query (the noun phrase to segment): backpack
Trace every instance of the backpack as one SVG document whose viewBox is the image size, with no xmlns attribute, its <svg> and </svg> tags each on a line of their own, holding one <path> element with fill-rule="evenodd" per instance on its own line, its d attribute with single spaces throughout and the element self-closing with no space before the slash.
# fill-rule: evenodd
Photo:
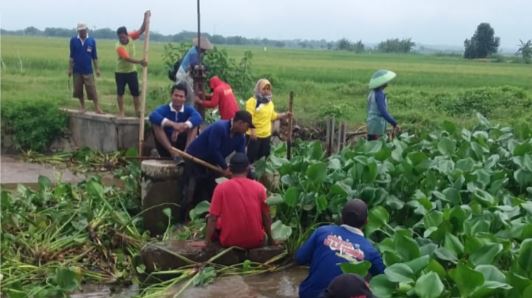
<svg viewBox="0 0 532 298">
<path fill-rule="evenodd" d="M 172 81 L 174 82 L 176 80 L 176 76 L 175 78 L 177 71 L 178 71 L 182 61 L 182 58 L 180 58 L 173 64 L 172 68 L 168 70 L 168 78 Z"/>
</svg>

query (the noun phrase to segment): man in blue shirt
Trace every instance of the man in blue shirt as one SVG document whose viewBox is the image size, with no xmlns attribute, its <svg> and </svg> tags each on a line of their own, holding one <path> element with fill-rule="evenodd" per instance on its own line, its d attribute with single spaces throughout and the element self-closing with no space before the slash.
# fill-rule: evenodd
<svg viewBox="0 0 532 298">
<path fill-rule="evenodd" d="M 94 39 L 88 36 L 88 27 L 84 24 L 80 23 L 77 27 L 78 35 L 70 39 L 70 52 L 69 59 L 68 76 L 73 78 L 74 84 L 73 97 L 79 98 L 80 104 L 80 111 L 81 113 L 85 112 L 83 86 L 85 86 L 88 100 L 93 100 L 95 107 L 95 112 L 100 114 L 103 113 L 99 106 L 94 77 L 93 72 L 93 65 L 97 76 L 99 76 L 100 72 L 97 61 L 97 56 L 96 43 Z"/>
<path fill-rule="evenodd" d="M 191 155 L 219 167 L 225 171 L 225 176 L 230 177 L 231 173 L 225 160 L 231 153 L 236 152 L 245 153 L 245 134 L 248 129 L 253 127 L 251 114 L 246 111 L 238 111 L 232 120 L 220 120 L 212 124 L 203 131 L 188 147 L 186 151 Z M 185 221 L 189 210 L 202 200 L 211 200 L 212 194 L 216 185 L 215 181 L 216 175 L 202 166 L 198 165 L 192 161 L 186 160 L 183 174 L 181 179 L 183 196 L 182 197 L 180 221 Z M 196 185 L 201 186 L 196 189 Z"/>
<path fill-rule="evenodd" d="M 195 96 L 193 88 L 194 84 L 194 80 L 192 74 L 194 67 L 199 64 L 200 60 L 200 55 L 204 55 L 207 50 L 211 50 L 213 46 L 207 38 L 202 36 L 200 39 L 200 43 L 198 48 L 198 39 L 196 38 L 193 39 L 193 45 L 182 58 L 180 66 L 175 76 L 176 83 L 182 82 L 186 82 L 189 88 L 189 92 L 186 103 L 191 104 Z"/>
<path fill-rule="evenodd" d="M 310 264 L 309 274 L 299 287 L 299 296 L 307 298 L 315 297 L 319 297 L 333 279 L 343 273 L 337 264 L 347 262 L 358 262 L 366 260 L 371 263 L 369 273 L 373 276 L 383 273 L 385 268 L 380 254 L 365 237 L 361 229 L 367 221 L 367 206 L 363 200 L 355 199 L 347 202 L 342 211 L 342 226 L 330 225 L 319 227 L 299 249 L 296 254 L 295 259 L 298 264 L 305 265 Z"/>
<path fill-rule="evenodd" d="M 193 129 L 201 124 L 202 119 L 199 113 L 191 106 L 184 104 L 187 93 L 187 88 L 183 82 L 172 87 L 171 92 L 171 103 L 160 106 L 150 114 L 149 119 L 153 127 L 156 147 L 161 157 L 179 157 L 171 148 L 174 147 L 184 151 L 187 146 L 193 140 L 196 135 L 196 129 Z"/>
</svg>

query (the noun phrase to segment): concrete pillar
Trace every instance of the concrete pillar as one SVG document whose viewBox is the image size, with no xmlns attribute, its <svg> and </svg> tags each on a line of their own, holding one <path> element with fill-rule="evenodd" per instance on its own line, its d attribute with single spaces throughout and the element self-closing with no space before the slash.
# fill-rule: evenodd
<svg viewBox="0 0 532 298">
<path fill-rule="evenodd" d="M 183 167 L 178 167 L 174 161 L 168 160 L 144 160 L 141 164 L 141 174 L 142 178 L 141 187 L 141 195 L 144 225 L 146 229 L 150 231 L 152 235 L 159 235 L 165 232 L 168 222 L 168 217 L 162 212 L 166 208 L 172 209 L 172 220 L 174 223 L 179 215 L 179 209 L 177 205 L 180 201 L 181 193 L 179 181 L 183 171 Z"/>
</svg>

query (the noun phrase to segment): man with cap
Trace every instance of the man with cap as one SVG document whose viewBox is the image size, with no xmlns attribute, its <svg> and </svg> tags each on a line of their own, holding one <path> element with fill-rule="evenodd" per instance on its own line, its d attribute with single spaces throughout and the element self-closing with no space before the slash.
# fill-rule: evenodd
<svg viewBox="0 0 532 298">
<path fill-rule="evenodd" d="M 321 298 L 372 298 L 374 297 L 366 281 L 359 276 L 354 274 L 341 274 L 333 279 L 332 281 L 324 292 Z"/>
<path fill-rule="evenodd" d="M 231 172 L 228 167 L 225 159 L 233 152 L 245 153 L 245 132 L 251 127 L 253 127 L 251 114 L 245 111 L 236 112 L 233 120 L 220 120 L 207 127 L 188 147 L 186 152 L 191 155 L 221 168 L 225 172 L 224 176 L 231 176 Z M 181 207 L 181 212 L 180 221 L 185 221 L 189 210 L 202 200 L 210 200 L 214 189 L 216 185 L 215 181 L 216 175 L 212 172 L 190 160 L 186 160 L 183 175 L 181 181 L 182 183 L 181 188 L 183 192 Z"/>
<path fill-rule="evenodd" d="M 309 274 L 299 287 L 299 297 L 319 297 L 333 279 L 342 273 L 338 263 L 368 261 L 372 264 L 368 273 L 373 276 L 383 273 L 385 268 L 380 254 L 364 236 L 362 228 L 367 222 L 367 214 L 368 210 L 365 202 L 359 199 L 355 199 L 347 202 L 342 211 L 342 226 L 328 225 L 317 228 L 307 241 L 299 248 L 296 254 L 295 259 L 298 264 L 305 265 L 310 264 Z"/>
<path fill-rule="evenodd" d="M 189 94 L 187 97 L 187 103 L 191 104 L 195 95 L 193 88 L 194 84 L 194 80 L 192 74 L 195 67 L 200 67 L 200 55 L 204 55 L 207 50 L 210 50 L 214 47 L 206 37 L 201 36 L 199 46 L 198 45 L 198 39 L 193 37 L 193 45 L 187 52 L 183 57 L 179 68 L 176 74 L 176 83 L 184 81 L 186 82 L 189 88 Z"/>
<path fill-rule="evenodd" d="M 100 76 L 100 71 L 98 65 L 96 43 L 94 39 L 88 36 L 88 28 L 84 23 L 79 23 L 77 26 L 78 35 L 70 39 L 70 51 L 68 71 L 68 76 L 73 78 L 74 85 L 73 92 L 73 97 L 79 98 L 80 104 L 80 113 L 85 111 L 84 101 L 83 86 L 85 86 L 85 90 L 87 94 L 87 99 L 94 101 L 95 112 L 99 114 L 103 113 L 99 106 L 97 93 L 95 85 L 95 80 L 93 72 L 93 67 L 97 76 Z"/>
<path fill-rule="evenodd" d="M 263 185 L 246 177 L 249 169 L 249 163 L 247 157 L 244 153 L 237 152 L 232 157 L 230 161 L 230 169 L 232 173 L 232 178 L 216 186 L 210 207 L 207 222 L 206 235 L 204 247 L 208 247 L 213 240 L 218 241 L 222 247 L 228 247 L 235 246 L 247 249 L 251 249 L 261 247 L 267 243 L 271 245 L 274 244 L 271 231 L 271 219 L 268 206 L 266 202 L 266 191 Z"/>
<path fill-rule="evenodd" d="M 119 27 L 117 30 L 118 41 L 115 47 L 117 55 L 117 61 L 115 73 L 115 79 L 117 96 L 117 100 L 119 111 L 119 116 L 122 117 L 125 115 L 124 106 L 124 101 L 123 97 L 125 92 L 125 86 L 128 85 L 129 91 L 133 97 L 135 112 L 138 115 L 140 111 L 139 90 L 139 86 L 136 68 L 136 63 L 146 68 L 147 62 L 143 59 L 132 58 L 136 55 L 134 40 L 138 39 L 144 33 L 147 20 L 151 13 L 149 10 L 144 13 L 143 23 L 138 31 L 128 32 L 126 26 Z"/>
<path fill-rule="evenodd" d="M 368 140 L 376 140 L 385 134 L 387 121 L 393 127 L 392 136 L 395 136 L 400 130 L 396 120 L 387 112 L 387 98 L 384 91 L 388 83 L 396 77 L 395 73 L 391 71 L 382 69 L 377 71 L 373 74 L 369 84 L 370 92 L 368 96 L 368 115 L 367 120 L 368 136 Z"/>
<path fill-rule="evenodd" d="M 212 95 L 206 95 L 210 100 L 202 100 L 196 96 L 195 103 L 199 106 L 206 108 L 218 108 L 221 119 L 225 120 L 229 120 L 233 118 L 235 113 L 239 110 L 238 104 L 235 96 L 230 85 L 222 80 L 217 76 L 213 76 L 209 81 L 209 84 L 212 91 Z"/>
</svg>

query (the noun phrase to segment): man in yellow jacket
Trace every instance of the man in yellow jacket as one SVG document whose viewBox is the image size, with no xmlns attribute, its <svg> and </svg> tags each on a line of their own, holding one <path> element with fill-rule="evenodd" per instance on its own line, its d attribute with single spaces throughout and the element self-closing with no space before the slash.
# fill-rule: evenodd
<svg viewBox="0 0 532 298">
<path fill-rule="evenodd" d="M 256 83 L 254 96 L 248 99 L 246 103 L 246 109 L 252 116 L 252 120 L 255 127 L 247 132 L 248 143 L 247 148 L 247 154 L 250 164 L 263 157 L 267 157 L 270 153 L 270 142 L 272 131 L 272 121 L 292 117 L 291 112 L 283 113 L 276 113 L 274 105 L 272 101 L 272 87 L 270 82 L 266 79 L 261 79 Z"/>
</svg>

